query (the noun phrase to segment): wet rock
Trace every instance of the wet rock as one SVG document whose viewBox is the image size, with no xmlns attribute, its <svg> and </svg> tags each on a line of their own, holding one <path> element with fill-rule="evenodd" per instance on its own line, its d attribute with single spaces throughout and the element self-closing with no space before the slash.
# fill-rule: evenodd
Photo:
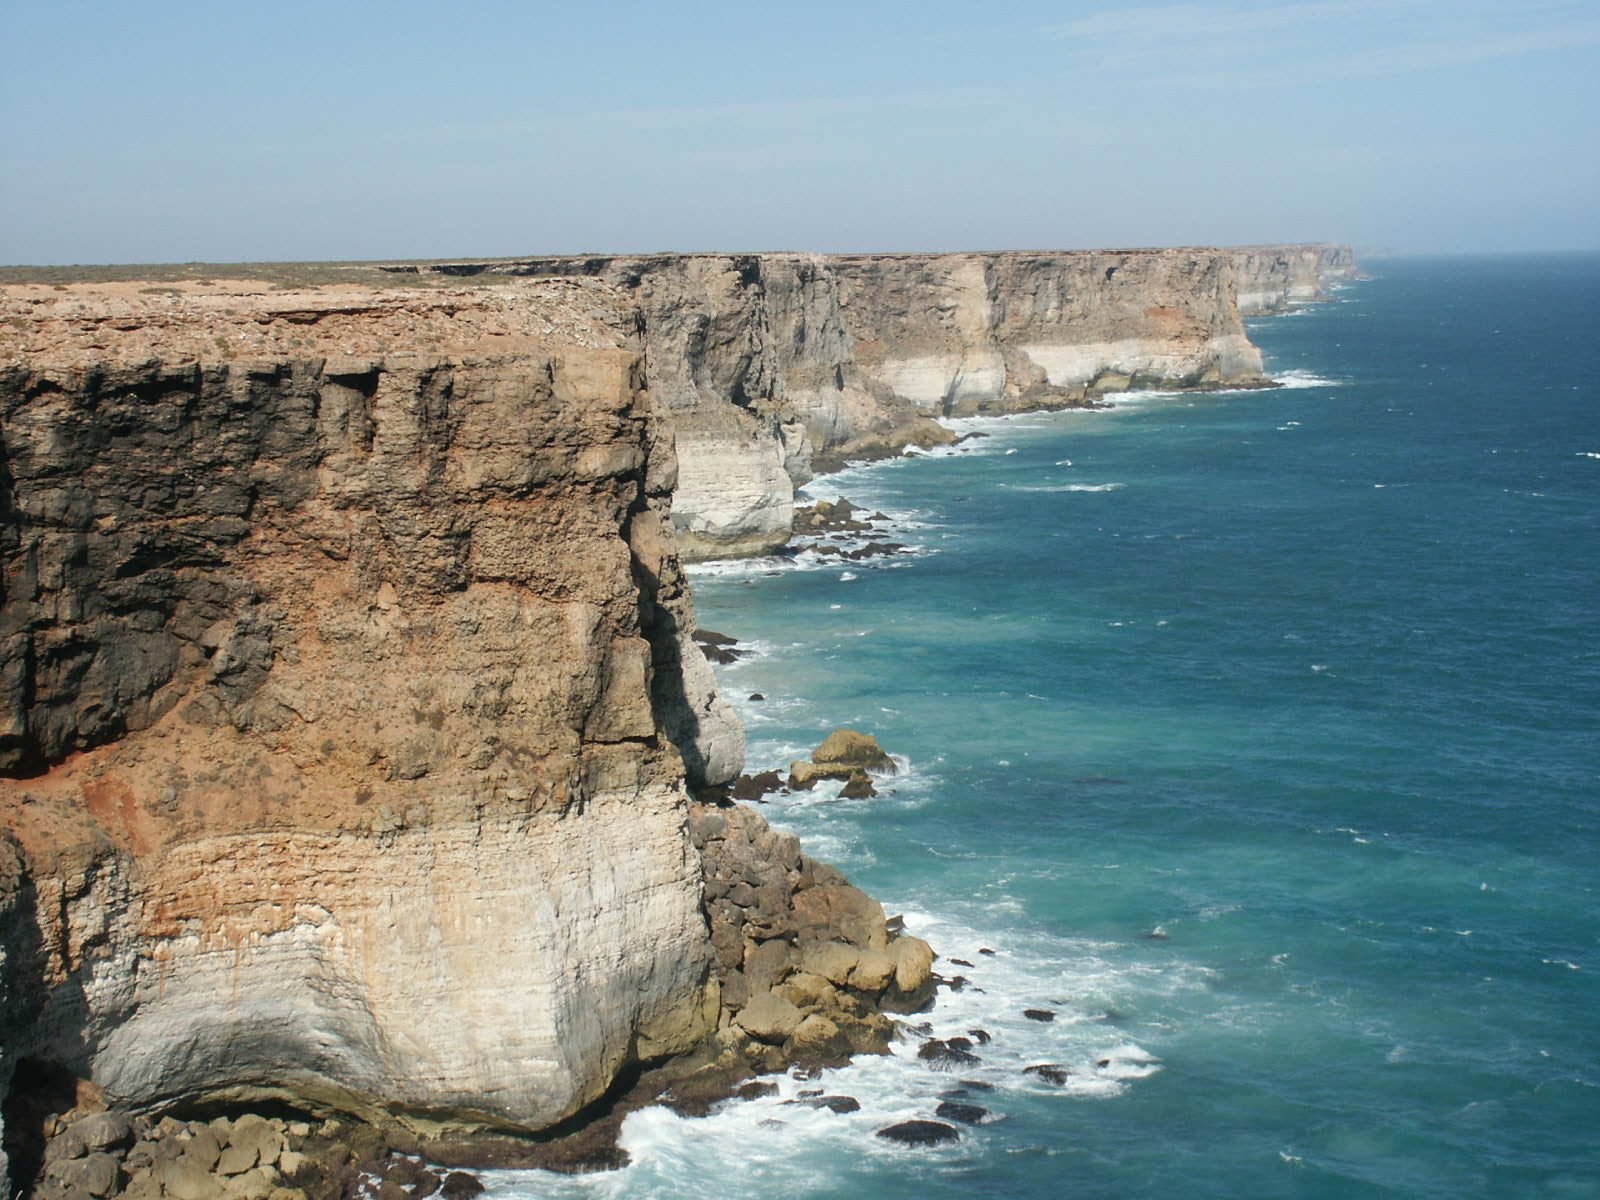
<svg viewBox="0 0 1600 1200">
<path fill-rule="evenodd" d="M 848 1061 L 852 1048 L 851 1042 L 835 1022 L 820 1014 L 814 1013 L 805 1017 L 795 1029 L 784 1048 L 790 1058 L 833 1066 L 842 1065 Z"/>
<path fill-rule="evenodd" d="M 952 965 L 956 965 L 968 968 L 972 968 L 974 964 L 970 961 L 958 958 L 952 958 L 948 960 Z"/>
<path fill-rule="evenodd" d="M 839 793 L 839 797 L 843 799 L 860 799 L 877 797 L 878 793 L 870 779 L 864 771 L 857 770 L 852 772 Z"/>
<path fill-rule="evenodd" d="M 1022 1015 L 1027 1019 L 1043 1023 L 1049 1023 L 1054 1021 L 1056 1016 L 1055 1012 L 1049 1010 L 1035 1009 L 1025 1009 Z"/>
<path fill-rule="evenodd" d="M 423 1200 L 441 1189 L 443 1179 L 439 1174 L 414 1158 L 403 1156 L 393 1156 L 383 1165 L 382 1182 L 404 1188 L 404 1194 L 414 1200 Z"/>
<path fill-rule="evenodd" d="M 980 1063 L 980 1059 L 968 1050 L 952 1045 L 950 1041 L 932 1039 L 922 1044 L 918 1051 L 918 1058 L 929 1065 L 931 1069 L 939 1071 L 952 1071 L 955 1067 Z M 966 1039 L 952 1039 L 952 1041 L 963 1041 Z"/>
<path fill-rule="evenodd" d="M 963 1079 L 958 1081 L 963 1088 L 985 1092 L 994 1090 L 994 1085 L 986 1081 L 966 1079 Z"/>
<path fill-rule="evenodd" d="M 979 1045 L 987 1045 L 991 1040 L 991 1036 L 987 1031 L 980 1028 L 976 1028 L 967 1030 L 967 1034 Z"/>
<path fill-rule="evenodd" d="M 845 1095 L 824 1095 L 805 1099 L 803 1103 L 814 1108 L 826 1108 L 837 1114 L 846 1114 L 858 1111 L 862 1107 L 856 1098 Z"/>
<path fill-rule="evenodd" d="M 751 1100 L 779 1094 L 779 1086 L 774 1082 L 762 1080 L 751 1080 L 739 1086 L 734 1093 L 735 1097 L 744 1100 Z"/>
<path fill-rule="evenodd" d="M 843 765 L 889 774 L 896 773 L 897 767 L 873 736 L 853 730 L 841 728 L 833 731 L 813 755 L 812 761 L 820 765 Z"/>
<path fill-rule="evenodd" d="M 784 787 L 784 781 L 775 769 L 754 774 L 742 774 L 732 783 L 730 794 L 731 799 L 744 801 L 759 800 L 767 794 L 779 791 Z"/>
<path fill-rule="evenodd" d="M 1071 1073 L 1070 1069 L 1056 1064 L 1036 1064 L 1024 1068 L 1023 1074 L 1037 1077 L 1054 1084 L 1064 1085 Z"/>
<path fill-rule="evenodd" d="M 443 1200 L 470 1200 L 486 1191 L 478 1176 L 462 1171 L 452 1171 L 444 1177 L 439 1194 Z"/>
<path fill-rule="evenodd" d="M 990 948 L 984 947 L 979 949 L 978 954 L 986 956 L 995 956 L 997 952 Z"/>
<path fill-rule="evenodd" d="M 960 1134 L 956 1128 L 942 1122 L 927 1120 L 909 1120 L 878 1130 L 876 1136 L 905 1145 L 926 1146 L 942 1144 L 959 1140 Z"/>
<path fill-rule="evenodd" d="M 980 1106 L 948 1100 L 939 1104 L 935 1110 L 936 1116 L 970 1125 L 981 1124 L 989 1115 L 989 1110 Z"/>
<path fill-rule="evenodd" d="M 745 656 L 746 652 L 732 648 L 738 644 L 738 640 L 710 630 L 696 630 L 691 637 L 708 660 L 719 665 L 726 665 L 736 661 Z"/>
</svg>

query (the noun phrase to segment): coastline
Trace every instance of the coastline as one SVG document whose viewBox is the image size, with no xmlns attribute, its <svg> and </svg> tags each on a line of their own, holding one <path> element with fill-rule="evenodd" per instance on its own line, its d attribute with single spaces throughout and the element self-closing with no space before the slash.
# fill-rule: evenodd
<svg viewBox="0 0 1600 1200">
<path fill-rule="evenodd" d="M 372 362 L 380 362 L 385 363 L 377 370 L 392 371 L 397 363 L 393 363 L 388 360 L 373 360 L 373 358 L 369 358 L 360 363 L 350 362 L 351 363 L 341 362 L 334 370 L 334 374 L 342 373 L 340 377 L 361 378 L 363 371 L 374 371 Z M 402 306 L 394 307 L 386 311 L 393 317 L 404 322 L 414 322 L 418 309 L 412 300 Z M 590 1104 L 602 1104 L 602 1106 L 611 1106 L 611 1111 L 615 1114 L 625 1107 L 630 1106 L 641 1092 L 636 1089 L 634 1099 L 627 1099 L 618 1104 L 611 1099 L 609 1093 L 596 1101 L 590 1101 Z M 605 329 L 605 323 L 597 323 L 591 322 L 586 330 L 579 330 L 575 332 L 579 339 L 594 339 L 598 337 L 597 330 Z M 247 360 L 243 360 L 230 368 L 235 374 L 242 373 L 242 371 L 250 371 L 250 373 L 258 373 L 259 369 L 258 363 Z M 397 1147 L 408 1146 L 418 1150 L 425 1142 L 409 1142 L 402 1136 L 395 1136 L 395 1133 L 390 1133 L 390 1145 Z M 685 662 L 699 662 L 699 654 L 692 651 L 684 650 L 679 652 L 685 654 Z M 650 1082 L 645 1082 L 645 1090 L 659 1082 L 658 1078 L 651 1078 Z M 392 608 L 392 602 L 386 606 L 382 601 L 379 605 L 379 611 L 386 611 Z M 717 1086 L 723 1094 L 731 1084 L 727 1082 L 724 1082 Z M 323 312 L 334 312 L 334 315 L 345 315 L 337 309 L 329 310 L 324 309 Z M 450 1153 L 445 1150 L 438 1150 L 439 1153 L 450 1157 Z M 317 320 L 329 320 L 325 315 L 318 315 Z M 291 297 L 291 309 L 298 313 L 300 309 L 292 309 L 295 301 Z M 585 1112 L 598 1112 L 594 1107 L 589 1107 Z M 474 338 L 480 338 L 482 334 L 475 331 Z M 358 351 L 359 353 L 364 347 L 349 347 Z M 549 331 L 545 330 L 540 336 L 549 336 Z M 373 349 L 377 349 L 382 353 L 382 346 L 374 346 Z M 449 296 L 445 296 L 446 301 L 455 302 Z M 366 314 L 362 314 L 366 321 L 371 319 Z M 451 311 L 450 318 L 456 318 L 456 314 Z M 438 1146 L 442 1146 L 442 1142 L 433 1142 Z M 587 346 L 583 349 L 594 349 L 594 347 Z M 278 309 L 282 309 L 282 304 L 278 303 Z M 374 826 L 374 832 L 382 832 L 382 830 L 377 830 Z M 389 832 L 400 832 L 400 830 L 389 830 Z M 338 304 L 347 304 L 347 301 L 342 301 Z M 283 309 L 283 312 L 290 312 L 290 309 Z M 282 317 L 275 317 L 275 320 L 282 320 Z M 62 378 L 72 378 L 72 376 L 62 376 Z M 882 910 L 880 910 L 880 920 L 882 920 Z M 174 379 L 178 378 L 182 378 L 182 376 L 173 376 Z M 614 334 L 606 334 L 606 336 L 614 336 Z M 251 328 L 247 324 L 244 328 Z M 638 552 L 637 545 L 634 552 Z M 565 1154 L 566 1150 L 562 1150 L 562 1154 Z M 424 312 L 426 312 L 426 306 L 424 306 Z M 614 320 L 614 318 L 608 318 L 608 320 Z M 256 322 L 259 326 L 262 322 Z M 610 328 L 616 328 L 616 324 Z M 467 307 L 470 313 L 470 306 Z M 571 334 L 566 334 L 566 336 L 571 336 Z M 600 349 L 605 349 L 605 347 L 600 347 Z M 1076 405 L 1066 405 L 1069 406 L 1078 406 Z"/>
</svg>

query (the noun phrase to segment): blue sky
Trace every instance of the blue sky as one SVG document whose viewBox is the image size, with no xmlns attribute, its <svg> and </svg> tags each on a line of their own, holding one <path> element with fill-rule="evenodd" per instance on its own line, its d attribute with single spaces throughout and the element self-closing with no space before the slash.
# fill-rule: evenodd
<svg viewBox="0 0 1600 1200">
<path fill-rule="evenodd" d="M 1593 0 L 1223 0 L 1194 3 L 835 3 L 413 2 L 5 0 L 0 6 L 0 263 L 357 259 L 611 251 L 778 249 L 829 251 L 1055 248 L 1331 240 L 1411 252 L 1600 248 L 1600 5 Z"/>
</svg>

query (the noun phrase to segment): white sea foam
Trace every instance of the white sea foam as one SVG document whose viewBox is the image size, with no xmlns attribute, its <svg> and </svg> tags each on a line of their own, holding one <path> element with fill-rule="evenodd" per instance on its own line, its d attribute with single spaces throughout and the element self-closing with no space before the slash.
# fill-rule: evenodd
<svg viewBox="0 0 1600 1200">
<path fill-rule="evenodd" d="M 918 1161 L 961 1163 L 981 1150 L 990 1127 L 1016 1105 L 1113 1097 L 1161 1069 L 1156 1057 L 1117 1030 L 1104 1006 L 1150 983 L 1128 976 L 1102 958 L 1109 945 L 1053 940 L 1018 945 L 945 917 L 912 909 L 903 914 L 908 930 L 933 942 L 946 957 L 940 968 L 948 977 L 959 971 L 972 981 L 963 991 L 943 991 L 934 1011 L 905 1019 L 916 1030 L 881 1057 L 866 1057 L 811 1081 L 774 1075 L 777 1095 L 724 1105 L 709 1117 L 690 1120 L 658 1107 L 630 1115 L 620 1138 L 633 1163 L 622 1171 L 575 1177 L 536 1171 L 484 1171 L 489 1196 L 509 1200 L 556 1197 L 562 1200 L 612 1200 L 670 1190 L 674 1196 L 736 1200 L 828 1190 L 829 1174 L 916 1154 Z M 961 1140 L 948 1146 L 910 1151 L 876 1137 L 877 1131 L 898 1121 L 935 1118 L 944 1093 L 964 1089 L 962 1102 L 986 1108 L 991 1117 L 976 1126 L 960 1126 Z M 947 1072 L 935 1070 L 916 1053 L 925 1039 L 967 1037 L 979 1043 L 972 1030 L 983 1030 L 990 1040 L 971 1049 L 980 1059 Z M 842 1114 L 796 1102 L 817 1091 L 856 1098 L 861 1109 Z M 1051 1023 L 1022 1018 L 1021 1009 L 1044 1004 L 1057 1014 Z M 1051 1066 L 1061 1083 L 1024 1067 Z M 1079 993 L 1085 1002 L 1062 1003 L 1057 996 Z M 737 1153 L 738 1171 L 729 1171 L 729 1153 Z M 962 1088 L 964 1079 L 991 1086 Z M 972 962 L 971 968 L 949 963 L 951 958 Z"/>
<path fill-rule="evenodd" d="M 1092 493 L 1107 492 L 1121 489 L 1128 486 L 1120 481 L 1101 484 L 1078 484 L 1030 486 L 1024 485 L 1001 485 L 1011 490 L 1036 493 L 1068 493 L 1081 492 Z"/>
<path fill-rule="evenodd" d="M 1330 379 L 1302 369 L 1290 369 L 1274 377 L 1282 388 L 1289 389 L 1341 386 L 1341 381 Z"/>
</svg>

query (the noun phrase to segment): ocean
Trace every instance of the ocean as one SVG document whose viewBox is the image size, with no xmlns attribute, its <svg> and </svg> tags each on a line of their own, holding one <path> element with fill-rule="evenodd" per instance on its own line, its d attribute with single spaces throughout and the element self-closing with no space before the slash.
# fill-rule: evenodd
<svg viewBox="0 0 1600 1200">
<path fill-rule="evenodd" d="M 717 672 L 750 730 L 750 769 L 785 768 L 841 725 L 874 734 L 903 767 L 868 800 L 838 800 L 826 786 L 761 806 L 935 947 L 943 974 L 965 976 L 887 1058 L 869 1059 L 695 1121 L 656 1108 L 630 1117 L 623 1136 L 635 1165 L 608 1175 L 490 1172 L 492 1197 L 758 1198 L 1325 1198 L 1600 1198 L 1600 282 L 1600 254 L 1380 260 L 1332 301 L 1250 324 L 1277 390 L 1123 396 L 1112 409 L 954 422 L 975 437 L 950 451 L 845 470 L 806 488 L 886 513 L 907 552 L 845 565 L 816 557 L 700 568 L 693 578 L 701 624 L 740 639 L 750 657 Z M 916 1150 L 885 1143 L 874 1131 L 953 1099 L 989 1110 L 955 1145 Z M 977 1066 L 941 1074 L 914 1057 L 920 1039 L 987 1032 Z M 818 1085 L 862 1102 L 847 1115 L 782 1102 Z"/>
</svg>

